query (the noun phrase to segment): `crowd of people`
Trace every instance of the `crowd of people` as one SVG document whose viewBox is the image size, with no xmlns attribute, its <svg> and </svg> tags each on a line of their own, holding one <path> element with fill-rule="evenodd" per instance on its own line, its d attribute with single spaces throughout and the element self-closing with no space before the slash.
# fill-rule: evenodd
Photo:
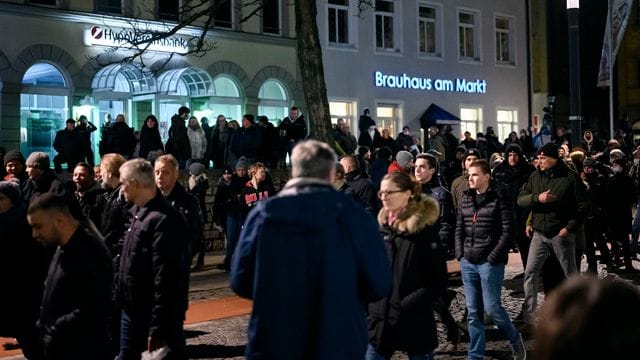
<svg viewBox="0 0 640 360">
<path fill-rule="evenodd" d="M 474 139 L 468 132 L 459 140 L 449 127 L 430 126 L 424 148 L 406 126 L 394 141 L 388 129 L 379 129 L 366 108 L 359 120 L 360 139 L 351 134 L 349 122 L 339 119 L 329 144 L 307 139 L 306 123 L 296 107 L 277 129 L 261 116 L 257 126 L 249 113 L 236 129 L 220 114 L 214 127 L 206 128 L 183 106 L 172 119 L 168 143 L 162 144 L 155 115 L 147 116 L 138 139 L 121 114 L 103 135 L 99 166 L 90 163 L 89 140 L 93 125 L 82 118 L 77 126 L 73 119 L 56 136 L 54 169 L 46 152 L 24 155 L 15 149 L 3 154 L 4 167 L 0 187 L 0 270 L 9 280 L 5 290 L 16 296 L 2 297 L 0 336 L 16 338 L 27 359 L 140 359 L 143 352 L 169 351 L 168 359 L 186 359 L 183 325 L 188 304 L 189 272 L 203 269 L 205 249 L 204 224 L 210 221 L 224 229 L 226 240 L 225 259 L 217 268 L 231 273 L 231 286 L 238 295 L 253 299 L 247 358 L 278 358 L 384 359 L 401 350 L 412 359 L 432 359 L 438 344 L 435 313 L 446 329 L 447 350 L 455 351 L 465 332 L 469 335 L 468 359 L 482 359 L 485 353 L 485 321 L 493 321 L 507 338 L 516 360 L 528 356 L 522 338 L 538 327 L 538 316 L 559 311 L 550 305 L 539 313 L 537 304 L 540 275 L 545 295 L 562 286 L 567 278 L 579 272 L 585 255 L 587 272 L 597 273 L 599 260 L 609 272 L 633 272 L 640 231 L 640 217 L 631 220 L 640 184 L 640 151 L 624 135 L 603 144 L 592 131 L 585 131 L 583 144 L 573 144 L 561 127 L 553 138 L 513 133 L 501 143 L 491 128 Z M 518 251 L 524 268 L 524 301 L 520 315 L 512 320 L 501 303 L 501 292 L 509 251 Z M 446 260 L 459 260 L 466 304 L 465 326 L 451 316 Z M 280 165 L 285 155 L 290 155 L 291 179 L 277 187 L 269 169 Z M 204 171 L 211 161 L 221 175 L 213 187 Z M 57 173 L 65 162 L 73 177 L 66 183 Z M 205 196 L 215 186 L 211 220 Z M 184 168 L 190 174 L 184 185 L 178 180 Z"/>
</svg>

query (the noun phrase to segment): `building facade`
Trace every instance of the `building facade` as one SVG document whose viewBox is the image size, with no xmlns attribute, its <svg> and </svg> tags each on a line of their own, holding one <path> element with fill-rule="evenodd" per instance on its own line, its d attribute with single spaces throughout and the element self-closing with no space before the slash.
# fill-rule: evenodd
<svg viewBox="0 0 640 360">
<path fill-rule="evenodd" d="M 124 114 L 129 125 L 139 131 L 147 115 L 154 114 L 159 119 L 161 134 L 166 139 L 170 118 L 182 104 L 190 107 L 196 118 L 208 117 L 212 126 L 218 114 L 239 121 L 244 113 L 267 115 L 275 123 L 288 115 L 288 107 L 304 102 L 297 67 L 293 23 L 289 19 L 294 10 L 286 0 L 276 0 L 246 21 L 239 21 L 254 10 L 238 0 L 228 1 L 217 13 L 216 22 L 205 38 L 213 47 L 203 56 L 181 55 L 191 47 L 188 43 L 202 32 L 199 27 L 184 27 L 173 36 L 153 42 L 142 58 L 129 63 L 122 61 L 135 52 L 130 48 L 132 39 L 140 39 L 150 31 L 171 28 L 179 19 L 179 6 L 185 6 L 179 1 L 128 1 L 32 0 L 0 2 L 0 31 L 4 34 L 0 39 L 0 81 L 2 88 L 0 96 L 0 141 L 6 148 L 19 148 L 27 154 L 33 151 L 44 151 L 54 156 L 52 144 L 56 131 L 64 128 L 64 120 L 85 115 L 97 126 L 115 120 L 117 114 Z M 92 141 L 96 153 L 101 133 L 94 132 Z"/>
<path fill-rule="evenodd" d="M 529 123 L 527 71 L 528 67 L 526 6 L 524 1 L 418 0 L 376 0 L 371 7 L 359 7 L 359 1 L 339 0 L 320 0 L 318 8 L 318 25 L 322 42 L 326 81 L 333 118 L 342 117 L 356 121 L 363 108 L 368 107 L 381 128 L 389 128 L 395 135 L 405 126 L 410 126 L 414 135 L 420 135 L 421 117 L 432 103 L 462 119 L 461 123 L 453 122 L 456 136 L 470 130 L 473 136 L 491 126 L 502 141 L 512 131 L 527 128 Z"/>
</svg>

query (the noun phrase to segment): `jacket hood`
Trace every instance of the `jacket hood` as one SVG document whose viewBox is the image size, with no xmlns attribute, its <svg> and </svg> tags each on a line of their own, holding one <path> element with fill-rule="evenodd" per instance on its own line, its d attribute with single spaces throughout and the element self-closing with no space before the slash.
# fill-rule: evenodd
<svg viewBox="0 0 640 360">
<path fill-rule="evenodd" d="M 347 196 L 337 191 L 330 182 L 318 179 L 306 178 L 294 178 L 288 182 L 277 195 L 265 201 L 259 202 L 255 211 L 260 211 L 264 217 L 285 226 L 299 227 L 303 224 L 306 229 L 322 229 L 328 226 L 334 226 L 342 218 L 347 225 L 349 214 L 357 205 Z"/>
<path fill-rule="evenodd" d="M 410 200 L 405 210 L 396 220 L 391 226 L 393 228 L 399 231 L 414 234 L 419 232 L 428 226 L 433 226 L 439 220 L 439 206 L 436 200 L 424 194 L 420 194 L 418 200 Z M 389 214 L 387 209 L 382 208 L 378 215 L 378 222 L 380 226 L 385 226 Z"/>
</svg>

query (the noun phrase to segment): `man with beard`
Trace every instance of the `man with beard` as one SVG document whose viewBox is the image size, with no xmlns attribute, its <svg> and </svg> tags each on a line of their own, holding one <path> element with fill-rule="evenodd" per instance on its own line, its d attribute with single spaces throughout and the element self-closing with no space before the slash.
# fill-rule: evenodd
<svg viewBox="0 0 640 360">
<path fill-rule="evenodd" d="M 75 196 L 79 203 L 82 214 L 93 222 L 97 229 L 101 229 L 101 218 L 103 209 L 97 199 L 101 196 L 104 191 L 99 184 L 94 180 L 95 176 L 93 168 L 86 163 L 82 162 L 77 164 L 73 171 L 73 183 L 76 185 Z"/>
</svg>

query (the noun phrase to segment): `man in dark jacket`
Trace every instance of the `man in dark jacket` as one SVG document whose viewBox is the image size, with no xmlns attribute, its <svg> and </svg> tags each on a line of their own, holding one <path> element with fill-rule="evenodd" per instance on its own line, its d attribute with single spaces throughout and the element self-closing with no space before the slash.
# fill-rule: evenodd
<svg viewBox="0 0 640 360">
<path fill-rule="evenodd" d="M 504 153 L 505 160 L 493 170 L 492 177 L 497 183 L 504 188 L 507 199 L 511 201 L 515 206 L 521 188 L 527 181 L 530 175 L 536 169 L 525 161 L 521 147 L 517 144 L 512 143 L 507 146 Z M 527 259 L 529 250 L 530 240 L 527 236 L 525 231 L 527 218 L 529 213 L 529 209 L 515 207 L 516 227 L 514 233 L 516 242 L 524 268 L 526 268 Z"/>
<path fill-rule="evenodd" d="M 430 154 L 420 154 L 416 156 L 415 165 L 415 177 L 417 181 L 421 183 L 423 193 L 431 197 L 439 203 L 439 215 L 437 226 L 444 256 L 453 258 L 454 254 L 454 234 L 456 219 L 453 204 L 452 196 L 440 183 L 438 177 L 438 162 L 436 157 Z M 436 301 L 433 308 L 438 312 L 447 331 L 447 341 L 451 343 L 450 349 L 453 350 L 460 340 L 460 333 L 454 319 L 448 309 L 452 299 L 444 292 Z"/>
<path fill-rule="evenodd" d="M 522 208 L 531 208 L 532 226 L 527 228 L 527 236 L 532 235 L 524 281 L 525 300 L 522 311 L 524 323 L 530 326 L 534 324 L 535 313 L 537 306 L 538 283 L 541 270 L 551 251 L 557 256 L 565 276 L 569 275 L 577 271 L 575 252 L 575 233 L 584 214 L 586 205 L 586 200 L 583 187 L 579 182 L 578 175 L 568 168 L 564 162 L 559 160 L 558 147 L 552 143 L 547 143 L 539 149 L 537 154 L 539 169 L 532 173 L 520 192 L 517 203 Z"/>
<path fill-rule="evenodd" d="M 166 153 L 174 156 L 178 161 L 181 169 L 185 168 L 187 160 L 191 159 L 192 151 L 185 122 L 190 112 L 190 108 L 183 106 L 179 108 L 178 113 L 172 116 L 171 121 L 171 125 L 168 131 L 169 137 L 165 146 Z"/>
<path fill-rule="evenodd" d="M 277 196 L 258 203 L 247 219 L 232 264 L 231 288 L 239 295 L 253 300 L 253 309 L 248 332 L 247 359 L 363 359 L 367 348 L 367 330 L 363 305 L 388 295 L 391 284 L 390 266 L 384 246 L 374 221 L 349 197 L 336 191 L 330 183 L 335 171 L 336 155 L 329 145 L 311 140 L 297 144 L 292 153 L 292 178 Z"/>
<path fill-rule="evenodd" d="M 476 160 L 468 168 L 469 191 L 465 191 L 460 203 L 455 234 L 456 256 L 460 263 L 468 313 L 468 324 L 470 340 L 468 355 L 469 359 L 482 359 L 485 352 L 485 341 L 484 314 L 490 316 L 506 336 L 510 342 L 515 359 L 526 359 L 526 352 L 521 336 L 512 323 L 501 302 L 501 295 L 505 266 L 508 260 L 508 253 L 513 236 L 515 222 L 513 204 L 490 186 L 491 175 L 489 163 L 485 160 Z"/>
<path fill-rule="evenodd" d="M 343 119 L 338 119 L 338 122 L 334 131 L 333 135 L 336 146 L 337 151 L 340 156 L 349 155 L 353 155 L 357 147 L 357 141 L 355 137 L 350 130 L 350 126 L 349 122 Z"/>
<path fill-rule="evenodd" d="M 123 156 L 127 159 L 130 159 L 133 155 L 137 142 L 137 140 L 133 129 L 127 125 L 123 114 L 118 114 L 116 117 L 116 121 L 111 127 L 109 132 L 108 143 L 105 153 L 117 153 Z"/>
<path fill-rule="evenodd" d="M 349 186 L 350 189 L 361 204 L 368 213 L 375 216 L 378 206 L 376 200 L 376 192 L 370 179 L 363 176 L 359 168 L 358 160 L 355 156 L 349 155 L 340 159 L 340 162 L 344 168 L 345 172 L 345 181 Z"/>
<path fill-rule="evenodd" d="M 278 129 L 280 140 L 280 146 L 282 153 L 288 153 L 290 156 L 292 149 L 295 144 L 303 139 L 307 136 L 307 125 L 304 116 L 295 105 L 289 110 L 289 116 L 284 118 L 278 127 Z"/>
<path fill-rule="evenodd" d="M 203 217 L 199 203 L 197 198 L 189 193 L 178 181 L 179 176 L 178 163 L 176 159 L 171 155 L 162 155 L 155 161 L 154 165 L 155 181 L 160 191 L 167 201 L 183 215 L 189 226 L 189 246 L 191 255 L 190 259 L 203 248 L 204 238 Z"/>
<path fill-rule="evenodd" d="M 67 163 L 67 172 L 72 172 L 76 164 L 81 160 L 85 153 L 83 146 L 84 140 L 81 134 L 75 127 L 75 121 L 72 119 L 67 119 L 65 129 L 56 132 L 56 134 L 53 145 L 58 154 L 53 159 L 55 170 L 58 173 L 62 172 L 62 164 Z"/>
<path fill-rule="evenodd" d="M 73 216 L 64 197 L 51 193 L 43 195 L 31 204 L 28 211 L 28 219 L 35 237 L 42 242 L 57 245 L 57 249 L 50 266 L 43 297 L 40 316 L 37 326 L 41 329 L 45 359 L 110 359 L 108 348 L 109 335 L 107 329 L 107 324 L 110 307 L 112 276 L 111 256 L 103 241 L 91 230 L 84 228 Z"/>
<path fill-rule="evenodd" d="M 260 130 L 254 123 L 254 116 L 251 114 L 245 114 L 242 119 L 242 126 L 234 132 L 230 141 L 230 149 L 237 159 L 241 157 L 247 158 L 251 162 L 255 162 L 258 157 L 261 144 L 261 137 Z"/>
<path fill-rule="evenodd" d="M 50 163 L 48 155 L 43 152 L 32 152 L 26 160 L 26 171 L 29 177 L 28 184 L 23 195 L 26 203 L 28 204 L 46 192 L 52 192 L 63 195 L 67 195 L 68 193 L 63 183 L 50 169 Z"/>
<path fill-rule="evenodd" d="M 188 304 L 189 269 L 187 264 L 189 256 L 188 251 L 188 226 L 183 216 L 165 200 L 157 188 L 154 179 L 154 170 L 151 164 L 143 159 L 135 159 L 127 162 L 120 167 L 120 181 L 126 200 L 134 204 L 131 211 L 133 216 L 129 229 L 125 235 L 118 276 L 118 300 L 122 306 L 120 360 L 139 359 L 143 350 L 152 351 L 165 347 L 169 347 L 171 359 L 185 359 L 185 341 L 183 325 Z"/>
</svg>

